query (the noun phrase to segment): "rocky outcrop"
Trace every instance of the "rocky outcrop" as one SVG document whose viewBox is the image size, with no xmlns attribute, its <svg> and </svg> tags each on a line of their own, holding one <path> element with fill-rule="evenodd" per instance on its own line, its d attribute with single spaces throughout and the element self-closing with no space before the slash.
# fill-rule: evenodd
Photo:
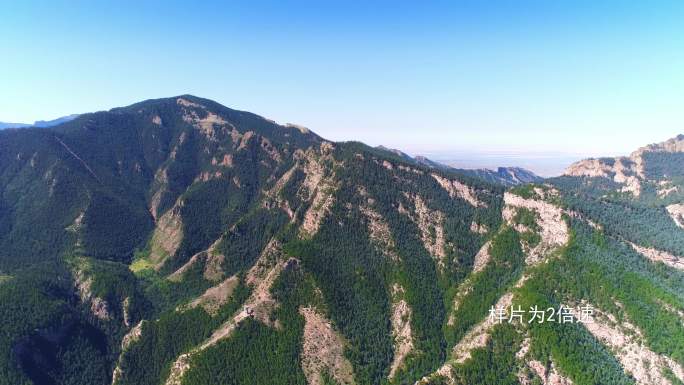
<svg viewBox="0 0 684 385">
<path fill-rule="evenodd" d="M 434 173 L 430 175 L 436 180 L 439 185 L 447 191 L 452 198 L 459 198 L 463 199 L 473 206 L 476 207 L 487 207 L 486 203 L 479 201 L 476 195 L 475 190 L 456 179 L 448 179 L 440 175 Z"/>
<path fill-rule="evenodd" d="M 270 250 L 263 252 L 255 266 L 248 272 L 246 280 L 248 285 L 252 288 L 252 292 L 241 309 L 215 330 L 209 338 L 200 345 L 189 352 L 178 357 L 171 367 L 170 375 L 165 383 L 167 385 L 181 385 L 183 376 L 190 367 L 191 358 L 195 355 L 214 345 L 220 341 L 228 338 L 241 322 L 248 318 L 252 318 L 272 327 L 279 327 L 277 320 L 273 321 L 271 316 L 272 312 L 278 305 L 271 295 L 270 290 L 282 271 L 290 265 L 299 263 L 294 257 L 286 261 L 282 261 L 282 252 L 272 241 Z M 271 261 L 274 252 L 279 256 Z"/>
<path fill-rule="evenodd" d="M 305 176 L 302 186 L 298 193 L 303 200 L 311 202 L 304 215 L 303 222 L 301 226 L 301 235 L 306 236 L 313 236 L 319 229 L 323 219 L 328 213 L 334 202 L 334 193 L 337 189 L 337 184 L 332 174 L 332 170 L 323 163 L 326 161 L 333 162 L 332 153 L 334 149 L 334 144 L 327 142 L 323 142 L 320 147 L 320 154 L 316 153 L 311 149 L 306 152 L 303 164 L 303 169 Z"/>
<path fill-rule="evenodd" d="M 232 129 L 232 124 L 222 118 L 202 105 L 195 103 L 183 98 L 177 98 L 177 104 L 183 107 L 183 120 L 192 125 L 206 136 L 209 140 L 217 140 L 215 126 L 230 126 Z M 196 111 L 198 110 L 202 111 L 199 113 Z"/>
<path fill-rule="evenodd" d="M 673 220 L 680 228 L 684 228 L 684 204 L 681 203 L 677 204 L 673 204 L 666 207 L 667 212 Z"/>
<path fill-rule="evenodd" d="M 112 385 L 116 385 L 124 374 L 123 370 L 121 367 L 121 358 L 124 352 L 126 352 L 131 345 L 139 340 L 142 335 L 142 330 L 144 321 L 141 321 L 134 327 L 123 337 L 121 345 L 121 353 L 118 360 L 115 368 L 112 375 Z"/>
<path fill-rule="evenodd" d="M 554 199 L 558 196 L 558 192 L 552 189 L 534 188 L 534 197 L 529 199 L 510 193 L 505 193 L 504 200 L 505 205 L 502 214 L 506 224 L 520 231 L 531 231 L 527 228 L 522 228 L 515 223 L 515 219 L 518 208 L 524 208 L 535 213 L 536 228 L 541 238 L 539 245 L 527 251 L 526 268 L 522 275 L 513 286 L 517 288 L 522 287 L 530 276 L 530 268 L 547 260 L 554 250 L 567 244 L 569 240 L 569 228 L 563 217 L 563 209 L 547 201 Z M 491 331 L 497 322 L 493 317 L 487 317 L 469 329 L 465 335 L 453 348 L 449 359 L 440 369 L 418 381 L 415 385 L 427 385 L 437 377 L 441 378 L 449 384 L 456 384 L 451 374 L 452 367 L 464 362 L 471 358 L 471 352 L 475 349 L 484 348 L 489 340 Z M 492 243 L 487 241 L 476 255 L 472 274 L 460 284 L 455 295 L 452 309 L 446 325 L 454 325 L 457 321 L 454 316 L 462 301 L 471 293 L 473 276 L 483 270 L 489 262 L 490 258 L 489 249 Z M 554 371 L 546 371 L 542 374 L 546 384 L 566 385 L 572 383 Z M 508 291 L 494 305 L 495 309 L 509 309 L 513 301 L 513 291 Z"/>
<path fill-rule="evenodd" d="M 455 381 L 452 375 L 452 369 L 455 364 L 459 364 L 464 362 L 471 358 L 471 352 L 476 349 L 485 347 L 490 337 L 491 330 L 496 324 L 496 320 L 490 317 L 486 317 L 483 321 L 472 327 L 460 341 L 453 347 L 450 357 L 439 369 L 416 382 L 415 385 L 430 385 L 434 379 L 438 377 L 446 381 L 447 384 L 454 385 Z M 512 304 L 513 294 L 509 292 L 505 294 L 499 299 L 494 307 L 506 309 Z"/>
<path fill-rule="evenodd" d="M 614 173 L 613 167 L 598 159 L 585 159 L 572 164 L 564 171 L 564 175 L 573 176 L 600 177 L 608 177 Z"/>
<path fill-rule="evenodd" d="M 221 306 L 227 303 L 230 299 L 234 290 L 239 285 L 239 280 L 237 276 L 233 276 L 228 278 L 216 286 L 209 288 L 200 296 L 189 303 L 189 307 L 192 308 L 199 306 L 203 308 L 210 314 L 215 315 Z"/>
<path fill-rule="evenodd" d="M 155 265 L 155 269 L 160 269 L 167 258 L 174 255 L 178 249 L 183 239 L 182 222 L 180 211 L 183 204 L 179 199 L 175 206 L 161 216 L 158 221 L 153 233 L 151 243 L 151 251 L 149 257 L 150 261 Z"/>
<path fill-rule="evenodd" d="M 366 200 L 366 204 L 361 206 L 359 209 L 365 218 L 367 225 L 369 235 L 371 240 L 378 250 L 388 257 L 393 261 L 398 262 L 400 258 L 397 252 L 397 248 L 388 224 L 380 214 L 373 209 L 374 200 L 369 197 L 365 189 L 361 188 L 360 193 Z"/>
<path fill-rule="evenodd" d="M 181 267 L 167 277 L 170 281 L 178 282 L 182 280 L 185 273 L 190 270 L 190 268 L 198 264 L 204 264 L 203 277 L 207 280 L 213 282 L 219 282 L 225 276 L 222 265 L 225 260 L 225 256 L 219 253 L 217 249 L 222 238 L 218 238 L 207 250 L 195 254 Z"/>
<path fill-rule="evenodd" d="M 324 385 L 322 375 L 326 373 L 341 385 L 354 385 L 353 371 L 351 363 L 347 360 L 344 354 L 346 342 L 339 333 L 335 331 L 330 321 L 314 308 L 310 307 L 301 307 L 298 312 L 304 317 L 305 323 L 304 327 L 301 357 L 301 363 L 302 369 L 309 385 Z"/>
<path fill-rule="evenodd" d="M 456 363 L 460 363 L 464 362 L 471 357 L 471 352 L 475 349 L 485 347 L 489 339 L 491 330 L 497 321 L 491 317 L 487 317 L 481 322 L 469 330 L 463 338 L 453 347 L 452 356 Z M 511 306 L 513 298 L 513 294 L 509 292 L 503 295 L 493 307 L 497 309 L 507 309 Z"/>
<path fill-rule="evenodd" d="M 482 224 L 479 224 L 474 221 L 472 222 L 471 223 L 470 230 L 474 233 L 476 233 L 482 235 L 486 234 L 489 230 L 486 225 Z"/>
<path fill-rule="evenodd" d="M 548 369 L 542 362 L 535 360 L 531 360 L 526 363 L 526 367 L 540 379 L 542 385 L 572 385 L 573 383 L 570 379 L 561 375 L 552 361 Z M 526 377 L 519 375 L 518 379 L 521 385 L 533 385 L 532 381 Z"/>
<path fill-rule="evenodd" d="M 300 168 L 300 164 L 296 164 L 285 172 L 268 191 L 264 191 L 265 198 L 261 206 L 267 208 L 278 207 L 285 211 L 290 219 L 294 219 L 294 212 L 290 207 L 289 202 L 280 195 L 281 192 L 295 173 Z M 300 149 L 299 153 L 302 153 Z"/>
<path fill-rule="evenodd" d="M 684 270 L 684 258 L 676 256 L 667 252 L 650 248 L 645 247 L 629 242 L 628 242 L 632 247 L 632 248 L 645 257 L 654 262 L 661 262 L 668 266 L 681 270 Z"/>
<path fill-rule="evenodd" d="M 490 240 L 483 245 L 474 258 L 473 273 L 481 272 L 486 266 L 491 258 L 489 251 L 491 244 Z"/>
<path fill-rule="evenodd" d="M 394 341 L 394 354 L 388 378 L 393 379 L 397 372 L 402 366 L 406 358 L 410 354 L 414 347 L 411 325 L 412 310 L 406 301 L 403 297 L 404 293 L 404 289 L 400 285 L 395 283 L 392 287 L 392 304 L 391 317 L 392 333 Z"/>
<path fill-rule="evenodd" d="M 660 198 L 665 198 L 671 194 L 676 193 L 680 191 L 680 187 L 673 184 L 671 180 L 660 180 L 656 186 L 657 190 L 657 196 Z"/>
<path fill-rule="evenodd" d="M 602 177 L 611 179 L 615 182 L 623 185 L 620 191 L 632 193 L 635 197 L 640 195 L 643 189 L 643 184 L 646 180 L 644 153 L 656 153 L 661 152 L 665 153 L 684 152 L 684 136 L 680 135 L 676 137 L 663 142 L 646 146 L 635 151 L 628 157 L 607 158 L 595 159 L 587 159 L 574 163 L 565 170 L 564 175 L 570 176 L 591 177 Z M 659 185 L 658 196 L 663 197 L 676 190 L 676 186 L 667 186 Z"/>
<path fill-rule="evenodd" d="M 90 276 L 86 270 L 77 266 L 73 271 L 74 277 L 74 284 L 81 302 L 89 307 L 91 315 L 100 320 L 107 321 L 111 319 L 110 306 L 108 302 L 104 299 L 95 295 L 92 291 L 92 286 L 94 281 L 94 277 Z M 79 264 L 88 263 L 84 260 L 79 260 Z"/>
<path fill-rule="evenodd" d="M 559 207 L 542 199 L 527 199 L 509 192 L 504 193 L 504 200 L 505 206 L 502 212 L 502 216 L 507 223 L 521 232 L 529 231 L 532 229 L 521 229 L 515 221 L 518 207 L 533 211 L 536 217 L 536 221 L 541 239 L 538 245 L 535 246 L 527 252 L 526 263 L 530 265 L 537 263 L 552 250 L 566 244 L 569 239 L 569 231 L 568 226 L 563 217 L 563 210 Z M 554 195 L 554 191 L 549 194 Z"/>
<path fill-rule="evenodd" d="M 415 206 L 415 214 L 412 218 L 419 228 L 422 240 L 425 248 L 428 252 L 436 261 L 439 269 L 445 269 L 446 254 L 445 243 L 444 218 L 444 214 L 440 211 L 430 209 L 419 195 L 414 195 L 412 199 Z"/>
<path fill-rule="evenodd" d="M 668 152 L 672 153 L 677 152 L 684 152 L 684 135 L 679 135 L 660 143 L 650 144 L 639 149 L 631 155 L 647 152 Z"/>
<path fill-rule="evenodd" d="M 610 349 L 622 365 L 625 371 L 633 377 L 638 385 L 650 385 L 655 384 L 670 385 L 671 383 L 663 374 L 663 369 L 669 369 L 680 381 L 684 381 L 684 371 L 682 367 L 669 357 L 655 353 L 644 343 L 644 337 L 639 329 L 627 321 L 619 322 L 610 314 L 593 307 L 594 315 L 585 315 L 589 318 L 582 324 L 587 330 Z M 569 308 L 577 318 L 576 309 L 569 307 Z"/>
</svg>

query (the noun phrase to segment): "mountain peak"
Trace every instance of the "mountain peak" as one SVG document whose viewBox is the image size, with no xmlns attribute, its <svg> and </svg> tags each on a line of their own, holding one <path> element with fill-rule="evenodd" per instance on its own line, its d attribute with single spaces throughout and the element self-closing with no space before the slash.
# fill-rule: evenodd
<svg viewBox="0 0 684 385">
<path fill-rule="evenodd" d="M 681 134 L 662 142 L 650 144 L 646 146 L 640 148 L 631 155 L 632 158 L 637 154 L 645 152 L 684 152 L 684 134 Z"/>
<path fill-rule="evenodd" d="M 607 178 L 622 186 L 619 190 L 621 192 L 630 193 L 635 197 L 640 196 L 645 186 L 654 184 L 654 188 L 658 197 L 665 197 L 676 190 L 672 188 L 672 177 L 679 172 L 672 159 L 661 159 L 669 154 L 673 156 L 684 153 L 684 135 L 680 134 L 675 137 L 662 142 L 647 145 L 636 150 L 628 156 L 601 158 L 589 158 L 571 164 L 564 172 L 563 176 Z"/>
</svg>

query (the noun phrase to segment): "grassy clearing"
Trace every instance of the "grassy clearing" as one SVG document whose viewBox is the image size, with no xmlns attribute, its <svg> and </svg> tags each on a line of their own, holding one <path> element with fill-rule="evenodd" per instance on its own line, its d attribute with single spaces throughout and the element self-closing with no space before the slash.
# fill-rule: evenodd
<svg viewBox="0 0 684 385">
<path fill-rule="evenodd" d="M 153 269 L 154 265 L 151 261 L 145 258 L 141 258 L 134 260 L 129 267 L 132 272 L 134 273 L 138 273 L 144 270 L 149 270 Z"/>
</svg>

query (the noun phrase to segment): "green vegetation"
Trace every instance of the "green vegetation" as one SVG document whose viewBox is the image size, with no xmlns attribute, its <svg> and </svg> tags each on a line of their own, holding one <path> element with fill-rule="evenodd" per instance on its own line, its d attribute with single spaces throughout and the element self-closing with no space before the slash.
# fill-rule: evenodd
<svg viewBox="0 0 684 385">
<path fill-rule="evenodd" d="M 682 363 L 681 341 L 684 341 L 684 330 L 677 316 L 665 310 L 660 303 L 668 303 L 679 308 L 682 306 L 681 283 L 682 274 L 674 271 L 665 272 L 646 263 L 635 254 L 625 253 L 629 249 L 580 223 L 574 223 L 570 245 L 563 253 L 562 257 L 539 267 L 532 278 L 516 294 L 515 303 L 525 308 L 534 305 L 546 307 L 586 300 L 603 310 L 612 312 L 619 319 L 628 320 L 642 331 L 650 348 Z M 532 353 L 542 361 L 550 357 L 576 384 L 632 384 L 633 380 L 625 376 L 615 358 L 579 324 L 565 324 L 545 323 L 531 325 Z M 669 276 L 666 280 L 664 274 Z"/>
<path fill-rule="evenodd" d="M 483 319 L 490 309 L 497 301 L 511 286 L 520 275 L 524 264 L 524 256 L 521 249 L 518 234 L 513 229 L 506 227 L 499 232 L 493 239 L 490 248 L 491 261 L 485 269 L 471 278 L 471 288 L 454 314 L 454 326 L 447 326 L 445 332 L 449 345 L 453 345 L 461 339 L 471 327 Z"/>
<path fill-rule="evenodd" d="M 535 187 L 540 187 L 539 185 L 531 184 L 525 184 L 517 186 L 510 189 L 510 193 L 514 194 L 526 199 L 534 199 L 539 198 L 535 190 L 534 191 Z"/>
<path fill-rule="evenodd" d="M 2 328 L 0 335 L 0 384 L 5 385 L 30 384 L 31 380 L 36 383 L 74 384 L 85 379 L 88 384 L 104 385 L 108 376 L 106 345 L 106 337 L 83 320 L 79 309 L 72 306 L 62 295 L 70 290 L 68 277 L 69 273 L 62 264 L 46 263 L 24 271 L 10 281 L 0 285 L 0 321 Z M 22 370 L 30 370 L 28 377 Z"/>
<path fill-rule="evenodd" d="M 217 315 L 213 317 L 208 314 L 200 307 L 179 312 L 172 310 L 163 313 L 157 320 L 144 322 L 140 339 L 131 345 L 122 356 L 121 368 L 125 374 L 120 383 L 121 385 L 130 384 L 142 385 L 147 384 L 158 384 L 168 376 L 171 365 L 179 355 L 188 351 L 208 338 L 216 328 L 235 313 L 249 293 L 243 284 L 235 289 L 229 303 L 221 307 Z"/>
<path fill-rule="evenodd" d="M 201 344 L 242 308 L 252 289 L 248 273 L 274 238 L 291 261 L 270 290 L 277 302 L 267 323 L 248 317 L 228 337 L 192 356 L 184 384 L 306 384 L 300 364 L 304 321 L 298 309 L 311 305 L 326 316 L 348 343 L 344 351 L 358 385 L 409 385 L 440 368 L 457 342 L 487 316 L 488 311 L 506 292 L 514 292 L 514 305 L 549 307 L 586 301 L 639 329 L 647 347 L 684 365 L 684 331 L 678 311 L 684 311 L 684 272 L 651 262 L 633 250 L 625 240 L 684 256 L 684 233 L 674 223 L 663 207 L 682 201 L 678 191 L 662 199 L 657 196 L 660 179 L 679 187 L 684 180 L 681 154 L 646 154 L 644 193 L 637 199 L 609 178 L 559 177 L 550 181 L 559 192 L 552 194 L 549 185 L 525 184 L 509 191 L 527 199 L 543 199 L 581 214 L 562 218 L 572 226 L 571 242 L 535 267 L 526 267 L 523 251 L 541 243 L 537 212 L 519 208 L 512 220 L 530 230 L 519 233 L 501 222 L 504 187 L 478 179 L 477 174 L 429 167 L 403 156 L 353 142 L 322 146 L 322 138 L 295 128 L 279 126 L 253 114 L 231 110 L 207 100 L 185 95 L 180 103 L 176 98 L 149 101 L 107 112 L 88 114 L 53 129 L 0 131 L 0 328 L 0 385 L 110 384 L 113 367 L 119 363 L 122 373 L 119 384 L 158 385 L 167 380 L 173 361 Z M 495 325 L 486 346 L 474 350 L 468 360 L 453 367 L 456 384 L 514 384 L 525 363 L 515 358 L 523 336 L 531 338 L 530 357 L 556 369 L 578 385 L 621 385 L 634 384 L 611 352 L 580 324 Z M 179 247 L 159 268 L 150 260 L 151 234 L 160 217 L 173 207 L 182 235 Z M 410 325 L 413 348 L 391 382 L 388 378 L 395 348 L 390 314 L 398 298 L 405 300 L 411 312 Z M 224 279 L 236 275 L 240 282 L 216 314 L 185 305 Z M 442 177 L 466 184 L 479 203 L 475 205 L 441 186 Z M 302 236 L 302 224 L 314 204 L 319 211 L 320 226 L 308 236 Z M 476 253 L 490 240 L 490 261 L 478 273 L 472 273 Z M 142 334 L 121 352 L 122 337 L 141 322 Z M 108 317 L 97 316 L 91 307 L 93 297 L 106 309 Z M 168 277 L 195 256 L 196 261 L 179 276 Z M 195 121 L 209 117 L 210 111 L 227 124 Z M 587 218 L 603 225 L 599 232 L 578 218 Z M 321 373 L 324 385 L 337 384 L 330 373 Z M 513 287 L 524 271 L 528 279 L 521 288 Z M 670 370 L 662 373 L 675 384 L 681 383 Z M 213 244 L 212 259 L 203 253 Z M 433 384 L 447 383 L 444 378 L 434 378 Z M 291 170 L 288 181 L 278 183 Z"/>
<path fill-rule="evenodd" d="M 492 329 L 490 337 L 485 348 L 474 349 L 471 353 L 471 358 L 464 363 L 455 366 L 452 373 L 457 385 L 513 385 L 518 384 L 517 373 L 517 364 L 515 356 L 518 346 L 522 339 L 511 324 L 502 324 L 496 326 Z"/>
<path fill-rule="evenodd" d="M 303 318 L 298 312 L 298 307 L 310 304 L 314 294 L 310 279 L 306 279 L 302 270 L 294 263 L 282 273 L 272 289 L 273 296 L 280 304 L 273 316 L 283 326 L 278 329 L 266 326 L 250 318 L 244 321 L 233 333 L 230 338 L 221 341 L 193 358 L 191 368 L 183 378 L 183 384 L 201 385 L 228 384 L 278 385 L 283 384 L 303 385 L 307 383 L 299 363 L 302 333 L 304 324 Z"/>
<path fill-rule="evenodd" d="M 620 365 L 607 349 L 579 324 L 546 322 L 528 324 L 532 342 L 531 355 L 543 363 L 552 360 L 560 370 L 576 384 L 581 385 L 634 384 L 633 380 L 626 376 Z M 524 310 L 536 305 L 540 308 L 558 307 L 558 303 L 553 302 L 553 290 L 549 287 L 559 283 L 553 278 L 538 272 L 537 278 L 530 279 L 516 294 L 514 306 L 520 305 Z"/>
<path fill-rule="evenodd" d="M 671 252 L 677 255 L 684 255 L 684 234 L 669 216 L 663 207 L 656 207 L 646 206 L 630 201 L 624 201 L 606 198 L 596 199 L 583 195 L 568 195 L 564 200 L 570 209 L 580 212 L 595 221 L 602 224 L 607 232 L 643 246 Z"/>
</svg>

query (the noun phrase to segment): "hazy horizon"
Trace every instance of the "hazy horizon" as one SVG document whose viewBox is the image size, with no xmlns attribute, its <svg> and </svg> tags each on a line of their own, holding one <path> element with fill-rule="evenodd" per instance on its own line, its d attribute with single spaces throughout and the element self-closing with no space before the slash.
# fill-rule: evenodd
<svg viewBox="0 0 684 385">
<path fill-rule="evenodd" d="M 225 4 L 211 0 L 189 6 L 179 1 L 93 2 L 81 7 L 69 1 L 30 1 L 0 3 L 0 44 L 5 54 L 0 64 L 0 121 L 28 122 L 128 105 L 142 100 L 190 93 L 279 121 L 304 125 L 330 140 L 356 140 L 373 145 L 384 145 L 412 153 L 470 150 L 590 154 L 627 153 L 645 144 L 667 139 L 682 132 L 684 89 L 684 1 L 633 2 L 609 1 L 505 1 L 403 2 L 310 2 L 238 1 Z"/>
</svg>

